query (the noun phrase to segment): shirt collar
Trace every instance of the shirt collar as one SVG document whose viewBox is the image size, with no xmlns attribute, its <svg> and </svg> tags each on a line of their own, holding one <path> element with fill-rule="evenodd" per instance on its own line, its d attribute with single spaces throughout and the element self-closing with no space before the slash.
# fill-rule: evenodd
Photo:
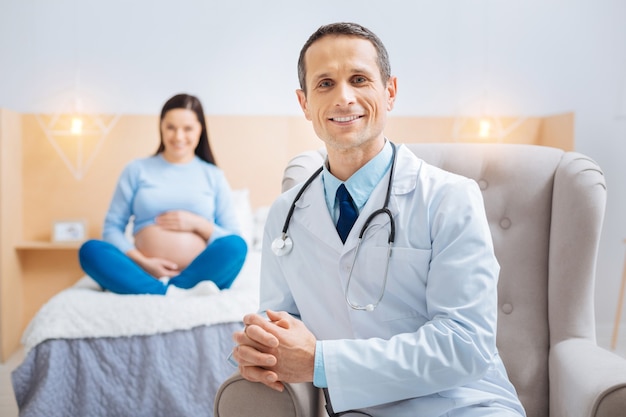
<svg viewBox="0 0 626 417">
<path fill-rule="evenodd" d="M 335 221 L 338 216 L 338 206 L 336 203 L 336 192 L 339 186 L 344 183 L 354 202 L 359 212 L 365 205 L 374 189 L 384 176 L 392 164 L 392 150 L 390 142 L 386 140 L 385 144 L 380 152 L 344 182 L 341 181 L 330 173 L 328 166 L 328 160 L 325 161 L 322 173 L 322 179 L 324 187 L 326 203 L 331 214 Z"/>
</svg>

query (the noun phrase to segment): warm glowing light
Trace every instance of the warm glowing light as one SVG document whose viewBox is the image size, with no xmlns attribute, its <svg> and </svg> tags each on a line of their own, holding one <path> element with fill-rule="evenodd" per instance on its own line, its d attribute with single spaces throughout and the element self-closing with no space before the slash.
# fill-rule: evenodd
<svg viewBox="0 0 626 417">
<path fill-rule="evenodd" d="M 78 135 L 82 133 L 83 126 L 83 122 L 82 119 L 76 117 L 71 119 L 71 126 L 70 130 L 71 134 L 76 135 Z"/>
<path fill-rule="evenodd" d="M 491 124 L 489 120 L 485 119 L 481 119 L 479 123 L 479 137 L 482 138 L 488 138 L 490 135 L 491 128 Z"/>
</svg>

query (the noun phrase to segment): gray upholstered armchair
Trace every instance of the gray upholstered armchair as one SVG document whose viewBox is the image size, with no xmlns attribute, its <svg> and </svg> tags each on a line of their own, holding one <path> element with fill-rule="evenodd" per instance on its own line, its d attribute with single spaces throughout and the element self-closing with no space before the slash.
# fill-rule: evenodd
<svg viewBox="0 0 626 417">
<path fill-rule="evenodd" d="M 626 415 L 626 360 L 596 345 L 593 302 L 597 253 L 606 200 L 606 188 L 602 170 L 583 154 L 530 145 L 484 144 L 409 144 L 409 148 L 422 159 L 439 167 L 475 179 L 481 188 L 501 270 L 499 285 L 498 348 L 529 417 L 617 417 Z M 325 415 L 320 403 L 319 392 L 309 384 L 293 384 L 280 394 L 260 384 L 249 383 L 236 374 L 219 389 L 215 404 L 215 417 L 312 416 Z M 294 158 L 285 171 L 283 190 L 302 181 L 323 162 L 323 152 L 307 152 Z"/>
</svg>

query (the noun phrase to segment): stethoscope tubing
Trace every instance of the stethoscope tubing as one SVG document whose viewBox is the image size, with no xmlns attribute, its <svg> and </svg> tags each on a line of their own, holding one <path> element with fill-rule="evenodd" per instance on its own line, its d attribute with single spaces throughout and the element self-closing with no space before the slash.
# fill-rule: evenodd
<svg viewBox="0 0 626 417">
<path fill-rule="evenodd" d="M 323 166 L 321 166 L 310 176 L 301 188 L 295 197 L 291 205 L 287 215 L 283 226 L 282 233 L 283 237 L 286 237 L 287 230 L 297 203 L 305 191 L 323 170 Z"/>
<path fill-rule="evenodd" d="M 390 197 L 393 183 L 396 160 L 396 146 L 391 141 L 392 151 L 392 161 L 387 189 L 383 207 L 376 210 L 369 215 L 360 230 L 354 256 L 346 283 L 345 294 L 346 303 L 353 309 L 357 310 L 372 311 L 376 308 L 381 301 L 384 295 L 387 283 L 389 264 L 392 246 L 395 240 L 395 222 L 394 217 L 389 208 Z M 387 259 L 383 283 L 380 294 L 376 302 L 365 305 L 354 304 L 349 297 L 349 288 L 359 249 L 366 232 L 370 224 L 374 218 L 382 214 L 387 215 L 390 220 L 390 230 L 388 240 L 388 248 Z M 275 239 L 272 243 L 272 249 L 277 256 L 282 256 L 290 252 L 293 246 L 293 240 L 286 234 L 297 203 L 305 191 L 323 170 L 323 166 L 315 171 L 306 181 L 296 195 L 287 214 L 280 237 Z"/>
</svg>

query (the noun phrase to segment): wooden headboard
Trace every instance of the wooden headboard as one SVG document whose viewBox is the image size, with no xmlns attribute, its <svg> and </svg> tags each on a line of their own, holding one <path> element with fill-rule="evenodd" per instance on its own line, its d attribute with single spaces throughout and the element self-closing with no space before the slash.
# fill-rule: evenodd
<svg viewBox="0 0 626 417">
<path fill-rule="evenodd" d="M 132 159 L 153 154 L 159 145 L 158 117 L 143 115 L 121 115 L 101 144 L 98 137 L 84 138 L 81 151 L 84 166 L 92 158 L 81 179 L 76 179 L 56 151 L 42 128 L 40 116 L 29 114 L 22 117 L 23 163 L 23 212 L 24 216 L 23 239 L 27 241 L 50 240 L 50 227 L 52 220 L 68 218 L 86 218 L 91 238 L 100 236 L 101 225 L 118 177 L 123 167 Z M 282 172 L 290 158 L 300 152 L 321 147 L 323 143 L 316 137 L 310 123 L 302 116 L 206 116 L 210 139 L 218 165 L 224 170 L 232 188 L 249 188 L 253 207 L 268 205 L 279 195 Z M 406 117 L 390 119 L 386 135 L 397 143 L 450 141 L 455 122 L 454 118 L 431 118 Z M 573 148 L 573 139 L 566 127 L 573 124 L 573 116 L 528 119 L 510 134 L 506 141 L 521 143 L 548 144 L 552 146 Z M 67 160 L 79 165 L 76 137 L 57 140 L 57 146 L 68 155 Z M 552 126 L 556 125 L 559 135 L 552 134 Z"/>
</svg>

